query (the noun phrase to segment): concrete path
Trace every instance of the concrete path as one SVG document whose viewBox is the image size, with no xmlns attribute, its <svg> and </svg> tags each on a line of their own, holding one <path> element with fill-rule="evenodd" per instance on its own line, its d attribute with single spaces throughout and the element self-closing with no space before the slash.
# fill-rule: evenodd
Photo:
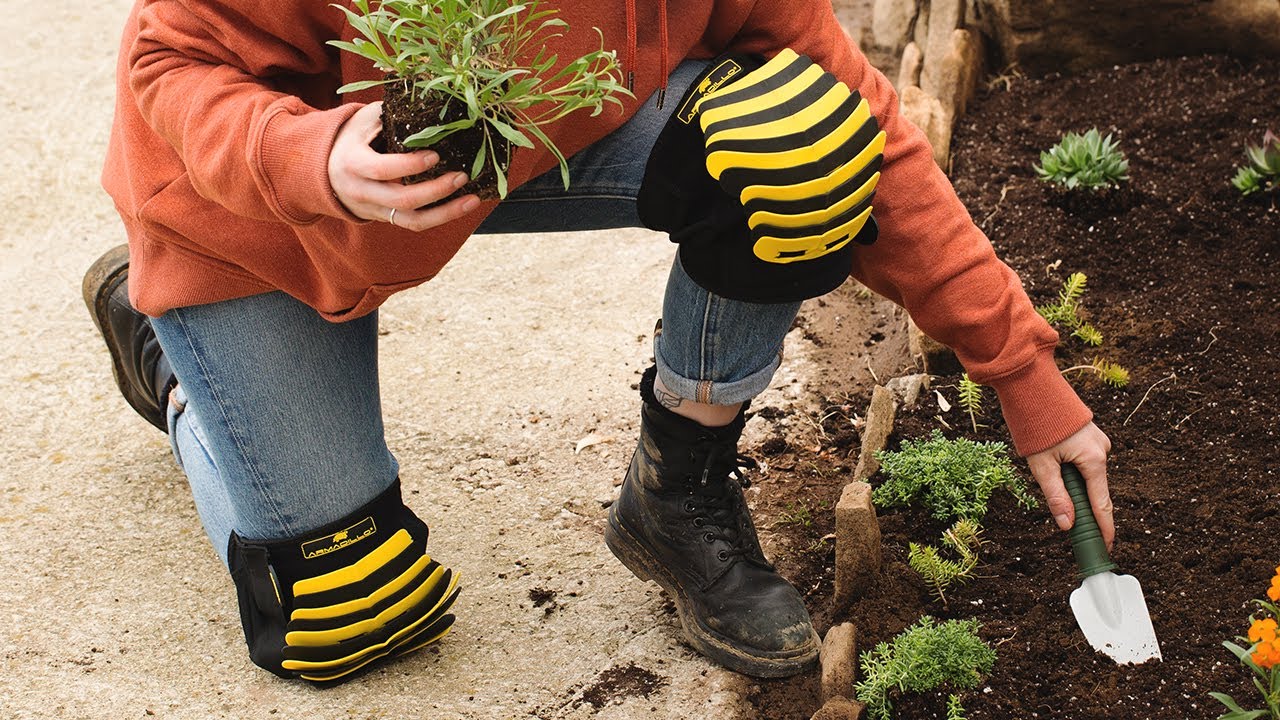
<svg viewBox="0 0 1280 720">
<path fill-rule="evenodd" d="M 673 250 L 663 237 L 642 231 L 481 238 L 471 242 L 437 280 L 391 299 L 383 313 L 383 391 L 389 441 L 400 460 L 407 501 L 432 525 L 432 554 L 461 571 L 464 585 L 454 632 L 440 645 L 338 688 L 321 691 L 268 675 L 248 662 L 231 584 L 203 535 L 184 480 L 170 459 L 166 438 L 129 411 L 111 381 L 108 357 L 79 298 L 80 274 L 102 251 L 124 240 L 121 225 L 97 181 L 109 126 L 117 36 L 130 4 L 125 0 L 85 4 L 12 3 L 0 20 L 9 48 L 0 58 L 0 115 L 7 138 L 0 176 L 0 282 L 10 303 L 9 321 L 0 328 L 0 572 L 6 580 L 0 603 L 0 718 L 719 718 L 751 716 L 743 700 L 751 681 L 714 667 L 680 644 L 677 620 L 655 587 L 635 581 L 602 545 L 604 507 L 630 456 L 638 426 L 635 384 L 650 358 L 650 334 Z M 763 403 L 793 407 L 814 367 L 812 345 L 797 337 L 788 340 L 789 359 Z M 607 440 L 575 454 L 576 442 L 592 433 Z"/>
</svg>

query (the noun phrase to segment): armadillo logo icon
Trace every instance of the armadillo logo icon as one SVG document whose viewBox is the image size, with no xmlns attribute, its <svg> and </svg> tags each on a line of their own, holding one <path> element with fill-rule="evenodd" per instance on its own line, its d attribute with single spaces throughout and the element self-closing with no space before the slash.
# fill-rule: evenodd
<svg viewBox="0 0 1280 720">
<path fill-rule="evenodd" d="M 308 541 L 301 544 L 302 554 L 305 559 L 312 559 L 326 555 L 349 546 L 375 534 L 377 530 L 373 518 L 369 517 L 343 530 Z"/>
<path fill-rule="evenodd" d="M 692 123 L 698 114 L 698 102 L 707 95 L 715 91 L 744 70 L 739 63 L 731 59 L 727 59 L 722 62 L 709 73 L 705 77 L 694 92 L 690 94 L 675 116 L 682 122 L 687 125 Z"/>
</svg>

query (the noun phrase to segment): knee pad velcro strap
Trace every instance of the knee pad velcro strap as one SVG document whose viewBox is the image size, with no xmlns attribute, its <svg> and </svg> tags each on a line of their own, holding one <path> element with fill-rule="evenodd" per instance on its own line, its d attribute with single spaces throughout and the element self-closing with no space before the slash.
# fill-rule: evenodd
<svg viewBox="0 0 1280 720">
<path fill-rule="evenodd" d="M 399 480 L 388 490 L 356 512 L 298 538 L 267 542 L 248 541 L 232 533 L 229 555 L 232 575 L 237 587 L 245 636 L 253 663 L 283 677 L 297 677 L 318 682 L 336 681 L 380 658 L 409 652 L 443 637 L 455 619 L 448 612 L 458 594 L 458 577 L 426 554 L 428 527 L 402 503 Z"/>
</svg>

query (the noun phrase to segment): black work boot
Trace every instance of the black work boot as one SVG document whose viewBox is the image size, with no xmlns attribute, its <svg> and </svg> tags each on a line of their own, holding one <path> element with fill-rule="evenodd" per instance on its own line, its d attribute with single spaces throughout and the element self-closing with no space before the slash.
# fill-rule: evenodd
<svg viewBox="0 0 1280 720">
<path fill-rule="evenodd" d="M 151 424 L 167 433 L 166 410 L 169 394 L 177 382 L 155 336 L 149 318 L 132 307 L 128 297 L 128 246 L 122 245 L 110 250 L 97 260 L 86 273 L 82 287 L 84 300 L 110 352 L 115 380 L 123 396 L 133 409 Z"/>
<path fill-rule="evenodd" d="M 618 501 L 612 506 L 605 536 L 610 549 L 639 579 L 656 581 L 674 599 L 687 641 L 697 650 L 728 668 L 755 677 L 783 677 L 799 673 L 818 658 L 819 642 L 800 594 L 774 570 L 762 553 L 737 475 L 740 461 L 736 446 L 744 424 L 743 412 L 727 427 L 710 429 L 661 407 L 653 395 L 654 369 L 650 367 L 640 383 L 643 402 L 640 441 L 623 484 Z"/>
</svg>

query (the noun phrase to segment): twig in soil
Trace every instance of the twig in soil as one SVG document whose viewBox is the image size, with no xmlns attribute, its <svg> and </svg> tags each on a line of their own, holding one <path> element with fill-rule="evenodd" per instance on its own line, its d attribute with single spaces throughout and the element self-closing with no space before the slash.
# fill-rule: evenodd
<svg viewBox="0 0 1280 720">
<path fill-rule="evenodd" d="M 1003 84 L 1005 92 L 1010 92 L 1014 79 L 1020 79 L 1024 77 L 1017 67 L 1016 63 L 1012 63 L 1004 69 L 1002 73 L 990 80 L 987 84 L 987 89 L 990 91 L 994 90 L 998 85 Z"/>
<path fill-rule="evenodd" d="M 983 220 L 980 224 L 980 227 L 985 233 L 987 229 L 986 225 L 999 211 L 1003 202 L 1006 197 L 1009 185 L 1007 182 L 1001 189 L 1000 197 L 994 209 Z"/>
<path fill-rule="evenodd" d="M 995 644 L 997 647 L 1011 641 L 1016 637 L 1017 633 L 1017 629 L 1016 627 L 1011 635 L 996 642 Z"/>
<path fill-rule="evenodd" d="M 880 384 L 880 381 L 871 364 L 871 361 L 869 357 L 865 358 L 868 370 L 876 384 Z"/>
<path fill-rule="evenodd" d="M 815 452 L 820 452 L 824 445 L 828 444 L 830 439 L 823 426 L 824 422 L 836 413 L 834 412 L 816 419 L 807 413 L 799 415 L 800 419 L 815 430 L 817 435 L 816 441 L 817 445 Z"/>
<path fill-rule="evenodd" d="M 1167 377 L 1155 382 L 1146 392 L 1140 401 L 1130 414 L 1129 414 L 1121 425 L 1127 425 L 1129 421 L 1148 398 L 1153 389 L 1158 385 L 1169 380 L 1176 380 L 1176 373 L 1172 373 Z"/>
<path fill-rule="evenodd" d="M 1196 354 L 1198 355 L 1202 355 L 1206 353 L 1218 339 L 1214 331 L 1222 326 L 1216 325 L 1208 331 L 1212 339 L 1209 344 L 1201 351 Z"/>
<path fill-rule="evenodd" d="M 1203 407 L 1194 411 L 1183 418 L 1171 427 L 1176 430 L 1180 428 L 1181 425 L 1203 409 Z"/>
</svg>

